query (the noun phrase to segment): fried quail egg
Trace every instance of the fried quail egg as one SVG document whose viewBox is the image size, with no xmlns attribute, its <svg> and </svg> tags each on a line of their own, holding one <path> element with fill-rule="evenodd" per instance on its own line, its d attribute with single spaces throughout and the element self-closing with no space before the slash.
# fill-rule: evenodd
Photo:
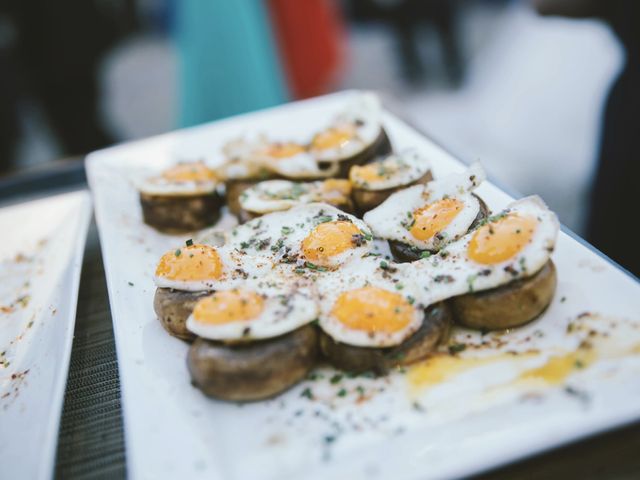
<svg viewBox="0 0 640 480">
<path fill-rule="evenodd" d="M 463 174 L 455 174 L 432 181 L 425 185 L 417 185 L 394 193 L 380 205 L 364 215 L 364 220 L 371 228 L 376 237 L 398 241 L 422 250 L 437 251 L 449 242 L 454 241 L 466 233 L 476 218 L 480 210 L 479 199 L 470 193 L 485 179 L 485 173 L 479 164 L 474 164 Z"/>
<path fill-rule="evenodd" d="M 248 281 L 234 289 L 216 292 L 199 300 L 187 321 L 186 325 L 189 330 L 199 336 L 207 339 L 231 342 L 257 340 L 276 337 L 292 331 L 317 319 L 317 303 L 310 289 L 306 286 L 290 282 L 284 282 L 274 276 L 255 281 Z"/>
<path fill-rule="evenodd" d="M 293 179 L 310 179 L 331 177 L 337 173 L 337 166 L 320 167 L 315 157 L 309 153 L 307 146 L 293 141 L 270 141 L 264 136 L 260 136 L 255 139 L 247 138 L 240 138 L 226 144 L 223 150 L 228 161 L 218 168 L 219 175 L 226 180 L 253 179 L 267 178 L 277 176 Z"/>
<path fill-rule="evenodd" d="M 415 150 L 408 150 L 399 154 L 391 155 L 385 158 L 362 166 L 356 165 L 352 166 L 349 173 L 349 179 L 354 187 L 365 190 L 384 190 L 410 184 L 417 181 L 423 177 L 429 172 L 431 167 L 430 162 L 426 157 Z"/>
<path fill-rule="evenodd" d="M 281 176 L 292 179 L 310 179 L 331 177 L 337 174 L 338 170 L 337 165 L 320 166 L 316 158 L 304 147 L 298 144 L 272 144 L 270 148 L 261 153 L 261 160 L 267 169 L 272 172 Z"/>
<path fill-rule="evenodd" d="M 221 179 L 232 180 L 264 179 L 276 176 L 290 179 L 307 180 L 335 177 L 341 173 L 339 161 L 351 159 L 386 136 L 381 125 L 381 107 L 378 98 L 372 94 L 361 94 L 342 113 L 337 116 L 329 127 L 313 136 L 309 144 L 292 141 L 273 141 L 262 135 L 254 138 L 242 137 L 228 142 L 223 148 L 227 161 L 216 170 Z M 384 146 L 388 147 L 388 140 Z"/>
<path fill-rule="evenodd" d="M 346 269 L 327 273 L 317 279 L 316 286 L 320 300 L 320 315 L 319 322 L 322 329 L 336 341 L 355 346 L 368 347 L 388 347 L 400 344 L 420 328 L 424 315 L 423 307 L 417 300 L 418 291 L 413 284 L 406 281 L 401 265 L 395 266 L 390 262 L 374 257 L 366 257 L 349 265 Z"/>
<path fill-rule="evenodd" d="M 372 238 L 371 233 L 365 223 L 355 217 L 327 204 L 318 203 L 297 206 L 283 212 L 274 212 L 250 221 L 237 227 L 228 233 L 225 248 L 242 252 L 250 257 L 267 257 L 275 263 L 289 263 L 299 267 L 307 265 L 325 268 L 335 268 L 368 253 L 372 247 Z"/>
<path fill-rule="evenodd" d="M 327 162 L 339 162 L 353 157 L 372 145 L 384 134 L 381 122 L 381 106 L 380 101 L 376 95 L 371 93 L 363 93 L 353 100 L 342 113 L 337 116 L 328 128 L 316 134 L 310 143 L 309 150 L 318 161 Z"/>
<path fill-rule="evenodd" d="M 222 151 L 227 160 L 224 163 L 216 168 L 216 173 L 223 181 L 264 179 L 268 178 L 270 174 L 264 165 L 260 152 L 264 151 L 269 148 L 269 142 L 265 135 L 259 135 L 255 137 L 239 137 L 228 142 L 223 146 Z"/>
<path fill-rule="evenodd" d="M 219 183 L 218 178 L 214 170 L 210 168 L 203 162 L 187 162 L 177 164 L 164 170 L 158 175 L 147 178 L 137 184 L 138 190 L 142 193 L 154 196 L 182 196 L 207 194 L 215 191 Z"/>
<path fill-rule="evenodd" d="M 512 203 L 506 210 L 489 218 L 485 224 L 449 245 L 437 255 L 409 264 L 404 272 L 412 281 L 424 287 L 420 297 L 425 303 L 432 303 L 457 295 L 485 290 L 501 286 L 520 278 L 531 276 L 542 268 L 549 259 L 554 248 L 559 228 L 559 221 L 538 196 L 530 196 Z"/>
<path fill-rule="evenodd" d="M 161 288 L 170 288 L 185 291 L 204 291 L 218 289 L 228 289 L 240 283 L 250 276 L 260 276 L 271 270 L 271 264 L 264 259 L 247 257 L 235 251 L 203 244 L 189 244 L 189 245 L 172 250 L 163 255 L 157 265 L 154 276 L 154 283 Z"/>
<path fill-rule="evenodd" d="M 286 180 L 271 180 L 260 182 L 244 191 L 240 196 L 240 204 L 243 209 L 252 213 L 263 214 L 279 211 L 287 210 L 296 205 L 317 202 L 323 202 L 335 205 L 343 205 L 348 203 L 351 191 L 351 185 L 348 180 L 329 179 L 324 181 L 310 182 L 294 182 Z"/>
</svg>

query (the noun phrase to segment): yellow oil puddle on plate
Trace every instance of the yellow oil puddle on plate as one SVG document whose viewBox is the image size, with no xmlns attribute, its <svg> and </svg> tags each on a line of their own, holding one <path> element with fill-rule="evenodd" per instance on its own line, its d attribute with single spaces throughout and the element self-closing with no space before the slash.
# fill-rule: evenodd
<svg viewBox="0 0 640 480">
<path fill-rule="evenodd" d="M 506 381 L 504 385 L 521 386 L 537 386 L 550 387 L 563 384 L 572 374 L 587 368 L 600 359 L 610 359 L 636 355 L 640 354 L 640 344 L 618 348 L 612 348 L 611 342 L 604 338 L 591 338 L 589 342 L 582 342 L 575 351 L 560 351 L 549 356 L 542 365 L 531 367 L 527 360 L 542 357 L 544 353 L 535 350 L 514 354 L 504 353 L 480 357 L 451 355 L 445 354 L 433 356 L 410 367 L 407 373 L 410 395 L 415 396 L 426 389 L 443 383 L 466 372 L 484 366 L 501 362 L 507 362 L 519 369 L 520 373 L 513 379 Z"/>
<path fill-rule="evenodd" d="M 410 367 L 407 373 L 407 378 L 409 382 L 411 392 L 415 394 L 426 388 L 435 386 L 444 382 L 467 371 L 488 365 L 500 362 L 507 362 L 521 361 L 527 358 L 531 358 L 537 354 L 534 353 L 524 353 L 519 355 L 505 354 L 498 354 L 479 358 L 455 356 L 445 354 L 433 356 Z"/>
<path fill-rule="evenodd" d="M 567 378 L 578 370 L 587 368 L 598 359 L 599 353 L 593 349 L 583 349 L 581 348 L 576 351 L 556 356 L 551 356 L 542 366 L 524 371 L 515 382 L 520 382 L 538 381 L 550 386 L 563 384 Z"/>
</svg>

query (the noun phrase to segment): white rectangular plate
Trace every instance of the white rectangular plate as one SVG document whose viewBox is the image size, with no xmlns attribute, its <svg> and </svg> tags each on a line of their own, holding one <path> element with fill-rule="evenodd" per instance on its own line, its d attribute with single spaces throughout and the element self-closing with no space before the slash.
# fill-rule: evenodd
<svg viewBox="0 0 640 480">
<path fill-rule="evenodd" d="M 3 478 L 24 478 L 43 479 L 52 477 L 60 419 L 74 330 L 79 283 L 86 236 L 91 214 L 91 200 L 88 192 L 81 191 L 47 198 L 0 209 L 0 229 L 2 236 L 0 247 L 0 465 Z"/>
<path fill-rule="evenodd" d="M 466 475 L 537 452 L 586 435 L 640 418 L 640 290 L 636 281 L 569 236 L 561 233 L 553 258 L 559 273 L 559 284 L 553 304 L 539 320 L 515 332 L 483 335 L 458 329 L 452 341 L 469 345 L 455 357 L 445 355 L 381 379 L 357 378 L 329 381 L 335 372 L 327 368 L 274 400 L 242 405 L 207 399 L 191 385 L 185 362 L 188 345 L 167 335 L 154 317 L 152 275 L 159 256 L 189 238 L 161 235 L 142 223 L 137 195 L 130 180 L 146 172 L 156 171 L 179 160 L 202 158 L 212 163 L 221 162 L 220 147 L 225 141 L 245 133 L 264 132 L 278 138 L 304 139 L 328 122 L 353 92 L 345 92 L 251 114 L 94 153 L 87 160 L 89 180 L 94 193 L 116 335 L 123 398 L 128 467 L 131 478 L 243 478 L 260 479 L 307 478 L 435 478 Z M 431 158 L 436 178 L 463 169 L 463 164 L 388 112 L 383 121 L 396 149 L 418 147 Z M 477 191 L 495 211 L 513 199 L 488 182 Z M 591 350 L 577 348 L 591 330 Z"/>
</svg>

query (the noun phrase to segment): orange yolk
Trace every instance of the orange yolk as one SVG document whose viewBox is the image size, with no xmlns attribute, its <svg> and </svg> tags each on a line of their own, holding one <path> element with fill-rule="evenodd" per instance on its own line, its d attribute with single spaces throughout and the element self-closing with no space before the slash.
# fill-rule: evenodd
<svg viewBox="0 0 640 480">
<path fill-rule="evenodd" d="M 345 126 L 338 128 L 331 128 L 323 132 L 317 134 L 312 141 L 312 148 L 319 150 L 339 148 L 351 140 L 352 140 L 355 135 L 355 128 L 351 126 Z"/>
<path fill-rule="evenodd" d="M 349 177 L 352 182 L 369 183 L 375 183 L 385 179 L 391 174 L 397 171 L 397 166 L 392 164 L 372 163 L 364 166 L 353 166 L 350 170 Z"/>
<path fill-rule="evenodd" d="M 411 235 L 418 240 L 426 241 L 448 226 L 462 209 L 464 205 L 462 201 L 450 198 L 437 201 L 414 211 L 413 216 L 414 222 L 410 230 Z"/>
<path fill-rule="evenodd" d="M 304 152 L 304 147 L 296 143 L 288 142 L 286 143 L 275 143 L 269 146 L 267 150 L 267 155 L 273 158 L 280 159 L 288 158 Z"/>
<path fill-rule="evenodd" d="M 507 260 L 515 256 L 530 242 L 538 222 L 533 217 L 523 217 L 513 213 L 501 219 L 483 226 L 476 231 L 472 238 L 468 247 L 468 257 L 475 262 L 483 264 L 496 264 Z"/>
<path fill-rule="evenodd" d="M 315 264 L 323 266 L 328 266 L 329 261 L 332 257 L 348 250 L 354 247 L 354 235 L 363 234 L 356 225 L 347 221 L 332 221 L 317 225 L 302 242 L 302 250 L 304 255 L 307 260 Z"/>
<path fill-rule="evenodd" d="M 223 267 L 222 262 L 218 253 L 215 248 L 205 245 L 192 245 L 168 252 L 162 256 L 156 270 L 156 276 L 178 281 L 197 281 L 214 279 L 218 279 L 222 275 Z"/>
<path fill-rule="evenodd" d="M 167 180 L 173 182 L 197 182 L 214 181 L 216 178 L 214 171 L 208 168 L 204 163 L 199 162 L 197 163 L 190 163 L 180 164 L 166 170 L 162 173 L 162 177 Z"/>
<path fill-rule="evenodd" d="M 262 312 L 264 308 L 264 298 L 255 292 L 236 289 L 237 290 L 221 291 L 215 293 L 211 296 L 201 299 L 196 305 L 193 312 L 193 317 L 197 322 L 216 325 L 239 321 L 251 320 L 259 316 Z"/>
<path fill-rule="evenodd" d="M 338 298 L 332 310 L 332 316 L 348 328 L 369 332 L 394 333 L 407 327 L 412 321 L 414 314 L 414 310 L 410 303 L 401 295 L 378 287 L 368 286 L 362 288 L 342 293 Z"/>
<path fill-rule="evenodd" d="M 348 180 L 342 179 L 328 179 L 323 182 L 322 189 L 325 192 L 337 193 L 348 197 L 351 193 L 351 184 Z"/>
</svg>

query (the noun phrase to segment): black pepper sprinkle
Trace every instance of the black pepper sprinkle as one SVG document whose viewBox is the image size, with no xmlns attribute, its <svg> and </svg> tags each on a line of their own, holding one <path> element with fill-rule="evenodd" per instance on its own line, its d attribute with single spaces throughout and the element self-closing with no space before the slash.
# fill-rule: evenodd
<svg viewBox="0 0 640 480">
<path fill-rule="evenodd" d="M 257 242 L 256 247 L 257 250 L 264 250 L 270 245 L 271 239 L 269 238 L 264 238 L 266 239 L 262 239 Z"/>
<path fill-rule="evenodd" d="M 360 247 L 366 243 L 365 238 L 363 234 L 353 234 L 351 240 L 352 244 L 356 247 Z"/>
<path fill-rule="evenodd" d="M 454 278 L 450 275 L 438 275 L 434 277 L 434 282 L 439 283 L 443 283 L 447 284 L 452 283 L 454 282 Z"/>
<path fill-rule="evenodd" d="M 590 401 L 590 397 L 588 393 L 584 391 L 580 390 L 577 389 L 571 386 L 567 386 L 564 388 L 564 392 L 568 395 L 575 398 L 581 402 L 583 403 L 587 403 Z"/>
<path fill-rule="evenodd" d="M 513 276 L 517 276 L 519 272 L 511 265 L 507 265 L 509 266 L 504 267 L 504 271 L 508 273 Z"/>
</svg>

